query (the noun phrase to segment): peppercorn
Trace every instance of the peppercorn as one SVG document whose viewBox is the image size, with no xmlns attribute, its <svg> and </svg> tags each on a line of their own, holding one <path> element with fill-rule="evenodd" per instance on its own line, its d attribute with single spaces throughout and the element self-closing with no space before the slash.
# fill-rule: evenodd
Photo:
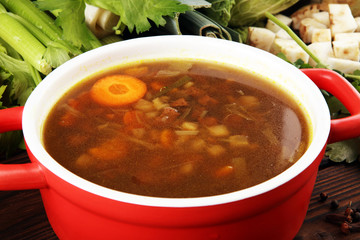
<svg viewBox="0 0 360 240">
<path fill-rule="evenodd" d="M 323 192 L 321 192 L 320 195 L 320 202 L 325 202 L 327 200 L 328 196 L 328 194 Z"/>
<path fill-rule="evenodd" d="M 332 200 L 330 204 L 330 208 L 333 209 L 337 209 L 339 206 L 339 202 L 336 200 Z"/>
<path fill-rule="evenodd" d="M 353 222 L 359 222 L 360 220 L 360 212 L 356 211 L 353 215 Z"/>
</svg>

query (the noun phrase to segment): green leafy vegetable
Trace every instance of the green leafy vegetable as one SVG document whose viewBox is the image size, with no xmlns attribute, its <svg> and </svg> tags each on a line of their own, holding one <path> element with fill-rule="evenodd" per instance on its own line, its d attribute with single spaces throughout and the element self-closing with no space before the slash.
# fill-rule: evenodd
<svg viewBox="0 0 360 240">
<path fill-rule="evenodd" d="M 216 21 L 220 24 L 224 26 L 227 26 L 229 21 L 230 21 L 231 15 L 231 10 L 235 4 L 235 0 L 209 0 L 207 1 L 211 3 L 211 8 L 207 8 L 203 9 L 204 14 Z"/>
<path fill-rule="evenodd" d="M 295 4 L 299 0 L 269 0 L 265 1 L 259 0 L 235 0 L 235 4 L 231 10 L 231 18 L 229 22 L 229 26 L 236 27 L 245 26 L 249 26 L 254 24 L 260 20 L 265 19 L 265 12 L 268 12 L 272 14 L 276 14 L 286 9 Z"/>
<path fill-rule="evenodd" d="M 163 16 L 175 17 L 175 13 L 182 13 L 192 9 L 187 5 L 181 4 L 177 1 L 173 0 L 124 0 L 120 1 L 112 0 L 86 0 L 87 3 L 101 8 L 106 9 L 120 16 L 119 22 L 117 26 L 117 30 L 123 24 L 127 26 L 131 33 L 135 28 L 137 33 L 140 33 L 149 30 L 151 27 L 150 20 L 157 26 L 163 26 L 167 23 Z"/>
<path fill-rule="evenodd" d="M 58 13 L 55 24 L 63 29 L 63 33 L 62 37 L 78 48 L 85 48 L 82 50 L 86 51 L 102 46 L 100 42 L 87 27 L 85 21 L 85 1 L 81 0 L 48 0 L 44 1 L 36 1 L 35 4 L 42 10 L 57 11 Z"/>
</svg>

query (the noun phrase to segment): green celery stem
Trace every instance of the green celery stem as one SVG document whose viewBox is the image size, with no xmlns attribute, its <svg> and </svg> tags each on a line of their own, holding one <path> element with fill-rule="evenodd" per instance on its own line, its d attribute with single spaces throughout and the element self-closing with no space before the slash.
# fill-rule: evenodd
<svg viewBox="0 0 360 240">
<path fill-rule="evenodd" d="M 35 68 L 42 73 L 46 75 L 52 71 L 51 67 L 43 58 L 46 49 L 42 43 L 37 39 L 21 24 L 13 18 L 7 13 L 0 13 L 0 37 L 18 52 L 23 58 L 23 59 L 29 63 Z"/>
</svg>

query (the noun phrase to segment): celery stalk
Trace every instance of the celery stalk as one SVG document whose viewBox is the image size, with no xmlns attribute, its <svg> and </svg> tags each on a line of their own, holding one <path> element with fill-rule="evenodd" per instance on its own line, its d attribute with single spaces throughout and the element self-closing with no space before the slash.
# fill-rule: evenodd
<svg viewBox="0 0 360 240">
<path fill-rule="evenodd" d="M 37 39 L 21 24 L 9 15 L 6 13 L 0 13 L 0 37 L 18 52 L 22 57 L 39 71 L 46 75 L 52 71 L 51 66 L 44 60 L 43 56 L 46 50 L 45 46 Z"/>
<path fill-rule="evenodd" d="M 0 0 L 0 3 L 4 5 L 8 10 L 20 16 L 28 21 L 38 28 L 50 38 L 51 40 L 65 44 L 68 49 L 72 54 L 77 55 L 81 53 L 81 51 L 62 40 L 62 30 L 56 26 L 55 21 L 48 15 L 44 12 L 39 9 L 29 0 Z"/>
</svg>

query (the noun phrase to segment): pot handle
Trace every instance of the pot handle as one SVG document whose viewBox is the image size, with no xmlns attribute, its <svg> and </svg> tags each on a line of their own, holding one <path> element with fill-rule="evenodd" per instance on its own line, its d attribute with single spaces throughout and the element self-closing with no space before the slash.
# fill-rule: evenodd
<svg viewBox="0 0 360 240">
<path fill-rule="evenodd" d="M 37 189 L 44 188 L 47 186 L 45 178 L 42 167 L 37 163 L 26 163 L 22 164 L 0 164 L 0 190 L 14 190 Z M 23 107 L 14 107 L 0 110 L 0 133 L 22 129 L 22 117 Z"/>
<path fill-rule="evenodd" d="M 360 136 L 360 95 L 358 91 L 344 78 L 339 74 L 331 70 L 325 69 L 302 69 L 302 72 L 306 74 L 319 88 L 325 90 L 329 92 L 337 98 L 347 109 L 350 112 L 351 116 L 339 119 L 335 119 L 331 120 L 331 127 L 329 136 L 328 143 L 331 143 L 353 138 Z"/>
</svg>

